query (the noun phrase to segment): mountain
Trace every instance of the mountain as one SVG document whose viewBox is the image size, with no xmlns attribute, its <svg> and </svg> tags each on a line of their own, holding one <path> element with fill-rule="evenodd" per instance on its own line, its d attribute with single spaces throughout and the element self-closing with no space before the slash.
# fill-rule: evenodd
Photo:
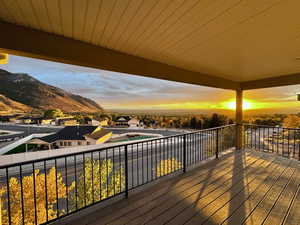
<svg viewBox="0 0 300 225">
<path fill-rule="evenodd" d="M 103 108 L 93 100 L 77 95 L 68 92 L 61 89 L 41 82 L 27 74 L 19 73 L 11 73 L 7 71 L 0 69 L 0 93 L 3 97 L 0 101 L 3 105 L 9 106 L 10 105 L 3 102 L 4 97 L 20 104 L 18 107 L 25 106 L 24 105 L 30 108 L 45 110 L 49 109 L 58 108 L 67 113 L 72 112 L 82 112 L 91 113 L 96 112 L 103 111 Z"/>
<path fill-rule="evenodd" d="M 0 114 L 5 113 L 13 114 L 16 113 L 22 113 L 32 111 L 32 108 L 28 106 L 18 102 L 12 100 L 8 98 L 3 95 L 0 94 Z"/>
</svg>

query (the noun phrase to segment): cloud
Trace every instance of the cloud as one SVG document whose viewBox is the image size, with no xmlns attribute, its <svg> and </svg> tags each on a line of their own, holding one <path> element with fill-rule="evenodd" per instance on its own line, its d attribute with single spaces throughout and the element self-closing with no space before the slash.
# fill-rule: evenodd
<svg viewBox="0 0 300 225">
<path fill-rule="evenodd" d="M 70 92 L 91 98 L 98 102 L 105 107 L 112 108 L 136 108 L 143 107 L 148 108 L 175 107 L 214 107 L 229 99 L 234 99 L 235 95 L 234 91 L 220 89 L 156 79 L 133 75 L 83 67 L 28 58 L 16 56 L 10 56 L 10 62 L 5 65 L 1 65 L 0 68 L 5 69 L 11 72 L 20 72 L 29 74 L 41 81 L 51 85 L 56 86 Z M 294 85 L 294 86 L 254 90 L 245 92 L 245 98 L 257 101 L 268 102 L 293 102 L 293 107 L 295 102 L 296 93 L 300 91 L 300 85 Z"/>
</svg>

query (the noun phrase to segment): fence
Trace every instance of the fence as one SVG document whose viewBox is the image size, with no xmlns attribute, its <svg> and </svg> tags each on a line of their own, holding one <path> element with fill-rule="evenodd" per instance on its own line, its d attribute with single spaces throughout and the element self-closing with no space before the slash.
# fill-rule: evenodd
<svg viewBox="0 0 300 225">
<path fill-rule="evenodd" d="M 178 135 L 146 140 L 138 142 L 123 144 L 85 152 L 81 152 L 60 156 L 14 164 L 0 167 L 1 186 L 0 190 L 1 202 L 0 224 L 45 224 L 95 204 L 122 194 L 128 196 L 129 191 L 165 176 L 181 171 L 185 171 L 203 161 L 217 156 L 235 145 L 235 125 L 225 126 Z"/>
<path fill-rule="evenodd" d="M 269 152 L 273 152 L 284 157 L 297 159 L 300 160 L 300 129 L 292 128 L 288 128 L 265 126 L 249 124 L 244 124 L 244 145 L 245 147 L 261 151 Z"/>
</svg>

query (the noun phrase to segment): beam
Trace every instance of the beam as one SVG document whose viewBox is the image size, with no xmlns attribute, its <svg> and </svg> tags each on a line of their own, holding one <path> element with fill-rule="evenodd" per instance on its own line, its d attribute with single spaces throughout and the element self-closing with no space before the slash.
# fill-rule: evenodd
<svg viewBox="0 0 300 225">
<path fill-rule="evenodd" d="M 253 89 L 266 88 L 283 86 L 300 84 L 300 73 L 295 73 L 297 74 L 292 74 L 286 75 L 270 78 L 263 79 L 251 81 L 243 82 L 240 85 L 242 90 L 249 90 Z"/>
<path fill-rule="evenodd" d="M 243 90 L 236 90 L 236 149 L 239 150 L 243 148 L 243 128 L 242 124 L 243 118 Z"/>
<path fill-rule="evenodd" d="M 236 82 L 206 74 L 190 71 L 173 66 L 145 59 L 140 57 L 129 55 L 105 48 L 64 37 L 15 25 L 0 21 L 0 30 L 4 32 L 0 37 L 0 50 L 6 53 L 47 60 L 106 70 L 124 73 L 144 76 L 161 79 L 187 83 L 234 90 L 239 88 L 239 84 Z"/>
</svg>

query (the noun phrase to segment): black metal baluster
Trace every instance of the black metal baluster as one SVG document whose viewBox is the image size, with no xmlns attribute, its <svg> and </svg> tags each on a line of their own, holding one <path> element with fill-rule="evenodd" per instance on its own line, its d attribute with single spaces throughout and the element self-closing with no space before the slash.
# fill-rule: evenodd
<svg viewBox="0 0 300 225">
<path fill-rule="evenodd" d="M 94 161 L 93 152 L 91 152 L 91 165 L 92 173 L 91 171 L 92 186 L 92 203 L 96 202 L 95 201 L 94 194 Z"/>
<path fill-rule="evenodd" d="M 136 144 L 137 148 L 137 185 L 138 187 L 140 183 L 139 180 L 139 148 L 138 144 Z"/>
<path fill-rule="evenodd" d="M 200 159 L 202 162 L 203 158 L 203 140 L 204 136 L 203 138 L 203 132 L 200 131 L 199 135 L 200 141 Z"/>
<path fill-rule="evenodd" d="M 125 152 L 124 150 L 125 156 L 125 197 L 128 198 L 128 188 L 129 190 L 128 186 L 129 188 L 128 183 L 128 145 L 125 145 Z"/>
<path fill-rule="evenodd" d="M 35 165 L 36 164 L 32 163 L 33 173 L 33 184 L 34 200 L 34 218 L 35 224 L 38 224 L 38 219 L 37 210 L 36 197 L 37 199 L 36 194 L 36 184 L 35 169 Z"/>
<path fill-rule="evenodd" d="M 288 157 L 290 157 L 290 129 L 287 129 L 288 133 L 288 146 L 287 144 Z"/>
<path fill-rule="evenodd" d="M 113 155 L 112 164 L 112 173 L 113 187 L 113 194 L 114 196 L 116 192 L 115 191 L 115 153 L 114 155 L 115 151 L 115 148 L 112 148 Z"/>
<path fill-rule="evenodd" d="M 293 158 L 295 158 L 296 159 L 295 155 L 296 147 L 296 129 L 294 129 L 293 132 L 294 143 L 293 146 Z"/>
<path fill-rule="evenodd" d="M 272 136 L 271 140 L 272 152 L 274 152 L 274 127 L 272 127 Z"/>
<path fill-rule="evenodd" d="M 22 225 L 26 224 L 25 223 L 24 207 L 24 200 L 23 185 L 23 180 L 22 169 L 22 165 L 19 166 L 20 180 L 20 187 L 21 201 L 22 217 Z M 46 211 L 47 213 L 47 208 Z M 48 222 L 48 217 L 47 220 Z"/>
<path fill-rule="evenodd" d="M 74 156 L 74 168 L 75 182 L 76 180 L 75 185 L 75 198 L 76 202 L 75 205 L 77 211 L 78 208 L 78 187 L 77 182 L 78 184 L 77 175 L 77 158 L 75 154 Z"/>
<path fill-rule="evenodd" d="M 85 161 L 85 153 L 83 153 L 83 177 L 84 183 L 83 181 L 84 187 L 84 206 L 88 205 L 87 204 L 86 199 L 86 176 Z"/>
<path fill-rule="evenodd" d="M 133 161 L 134 163 L 133 159 L 133 155 L 134 145 L 131 145 L 131 168 L 132 172 L 131 170 L 132 183 L 132 187 L 134 187 L 134 168 Z"/>
<path fill-rule="evenodd" d="M 67 162 L 67 157 L 65 157 L 65 170 L 66 184 L 66 201 L 67 215 L 69 211 L 69 195 L 68 191 L 69 193 L 68 188 L 68 177 Z"/>
<path fill-rule="evenodd" d="M 267 133 L 268 139 L 267 137 L 268 148 L 269 152 L 271 150 L 270 147 L 270 140 L 269 127 L 267 127 Z"/>
<path fill-rule="evenodd" d="M 10 186 L 9 182 L 9 178 L 8 167 L 6 167 L 6 182 L 7 186 L 6 184 L 7 188 L 7 200 L 8 204 L 7 202 L 8 208 L 8 219 L 9 225 L 11 224 L 11 214 L 10 199 L 10 189 L 9 185 Z"/>
<path fill-rule="evenodd" d="M 57 165 L 57 159 L 55 159 L 55 176 L 56 180 L 55 178 L 56 186 L 56 206 L 57 210 L 56 215 L 57 213 L 57 219 L 59 216 L 59 210 L 58 195 L 58 183 L 57 179 L 58 180 Z"/>
<path fill-rule="evenodd" d="M 183 150 L 183 171 L 185 174 L 186 170 L 186 166 L 187 168 L 186 162 L 186 158 L 187 148 L 186 144 L 188 144 L 186 142 L 187 134 L 184 134 L 183 138 L 184 136 L 183 147 L 184 147 Z"/>
<path fill-rule="evenodd" d="M 149 182 L 149 146 L 148 142 L 146 142 L 146 146 L 147 160 L 147 171 L 146 169 L 147 173 L 147 182 Z"/>
<path fill-rule="evenodd" d="M 99 150 L 98 154 L 99 162 L 98 174 L 99 172 L 99 201 L 103 200 L 102 199 L 102 180 L 101 165 L 101 153 Z"/>
<path fill-rule="evenodd" d="M 153 141 L 150 142 L 151 146 L 151 165 L 150 169 L 151 177 L 151 182 L 153 179 Z"/>
<path fill-rule="evenodd" d="M 119 160 L 119 168 L 120 172 L 119 185 L 119 189 L 118 193 L 122 192 L 122 186 L 121 188 L 122 180 L 122 171 L 121 173 L 122 169 L 122 165 L 121 154 L 121 147 L 118 148 Z"/>
<path fill-rule="evenodd" d="M 110 197 L 109 196 L 109 190 L 110 192 L 109 188 L 109 184 L 108 181 L 109 177 L 108 168 L 108 149 L 106 149 L 106 154 L 105 152 L 106 156 L 106 179 L 105 177 L 106 181 L 106 198 Z"/>
<path fill-rule="evenodd" d="M 196 165 L 197 159 L 197 142 L 196 133 L 194 133 L 194 153 L 195 151 L 194 156 L 194 162 Z"/>
<path fill-rule="evenodd" d="M 251 125 L 251 148 L 253 148 L 253 125 Z"/>
<path fill-rule="evenodd" d="M 156 140 L 155 143 L 155 170 L 157 170 L 158 162 L 158 148 L 157 144 L 158 140 Z M 157 172 L 155 172 L 155 179 L 157 179 Z"/>
<path fill-rule="evenodd" d="M 145 183 L 144 178 L 144 148 L 143 143 L 141 143 L 142 147 L 141 145 L 142 151 L 142 184 L 144 184 Z"/>
<path fill-rule="evenodd" d="M 218 160 L 219 156 L 219 132 L 218 134 L 219 131 L 220 130 L 216 129 L 216 157 Z"/>
<path fill-rule="evenodd" d="M 277 155 L 279 152 L 279 126 L 278 128 L 277 131 L 278 129 L 277 138 Z"/>
<path fill-rule="evenodd" d="M 284 143 L 285 135 L 285 130 L 283 127 L 282 132 L 283 136 L 281 145 L 282 149 L 281 156 L 284 156 L 285 154 L 285 144 L 284 146 L 285 142 Z"/>
</svg>

